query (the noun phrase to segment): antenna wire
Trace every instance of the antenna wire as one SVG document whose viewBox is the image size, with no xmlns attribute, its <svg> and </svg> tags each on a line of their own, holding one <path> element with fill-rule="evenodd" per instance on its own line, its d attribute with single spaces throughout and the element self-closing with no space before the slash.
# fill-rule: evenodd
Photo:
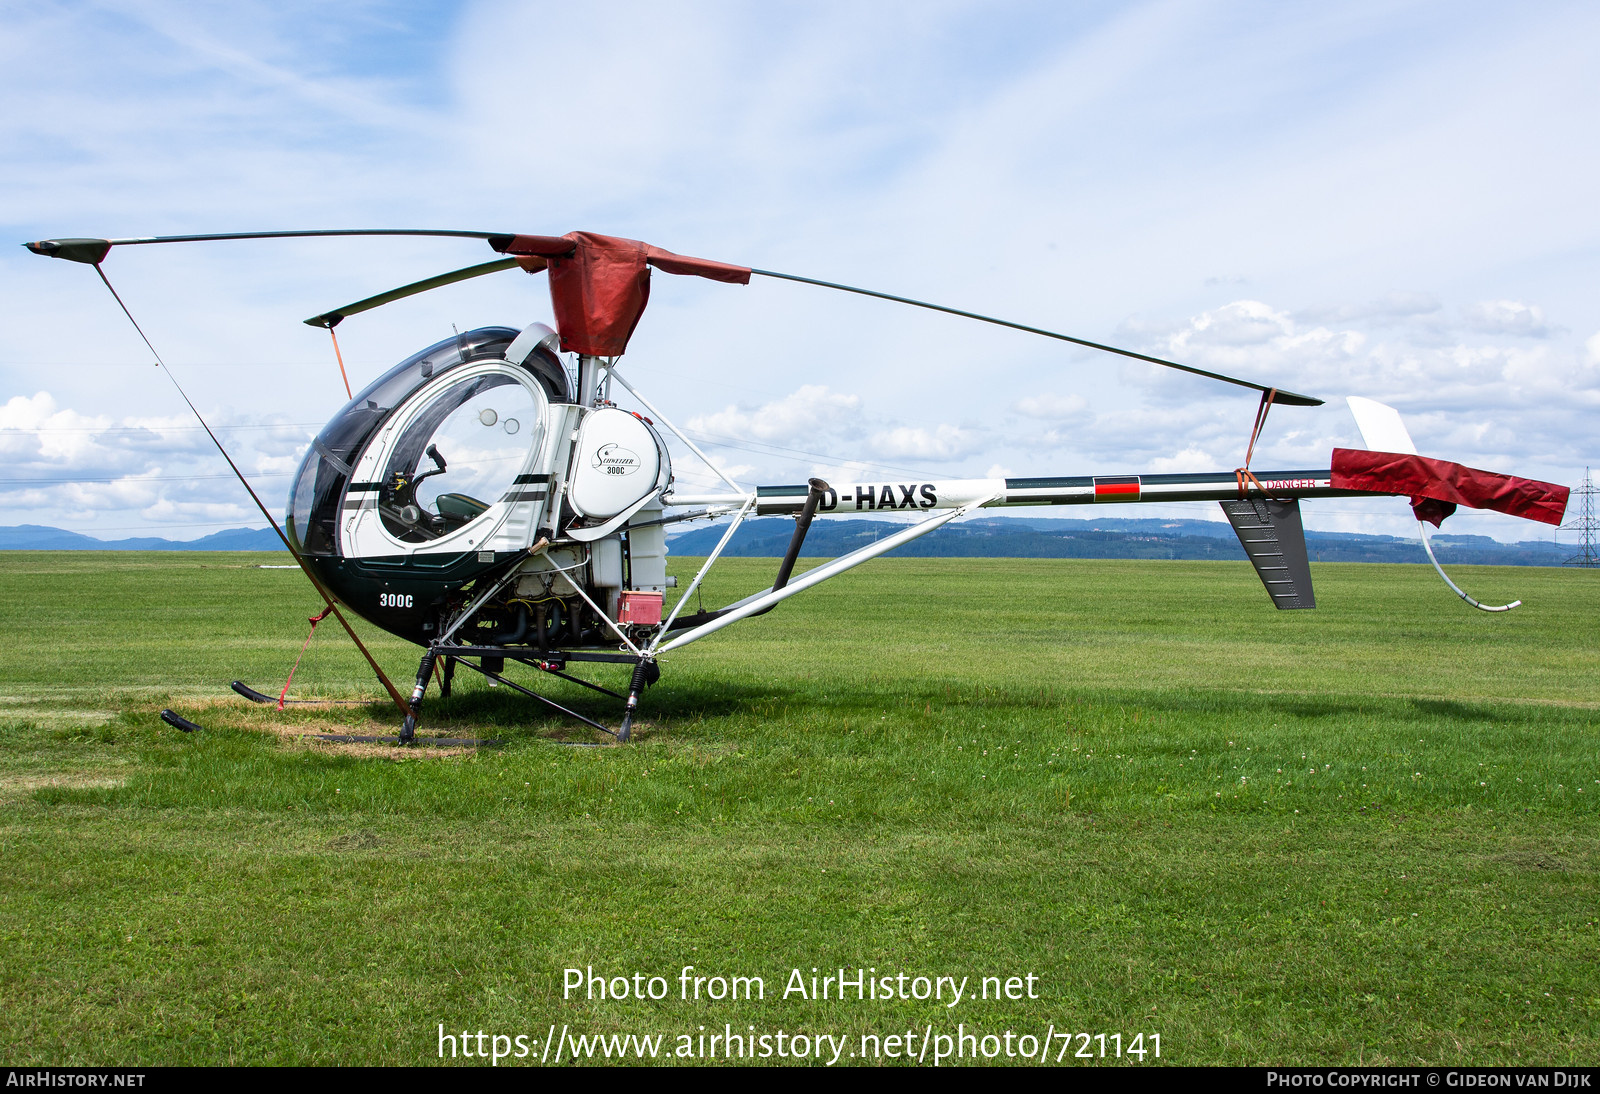
<svg viewBox="0 0 1600 1094">
<path fill-rule="evenodd" d="M 164 372 L 260 511 L 330 610 L 339 621 L 368 662 L 402 714 L 409 714 L 407 703 L 338 608 L 332 596 L 312 571 L 253 489 L 242 472 L 168 367 L 97 262 L 94 269 L 151 353 L 157 366 Z"/>
</svg>

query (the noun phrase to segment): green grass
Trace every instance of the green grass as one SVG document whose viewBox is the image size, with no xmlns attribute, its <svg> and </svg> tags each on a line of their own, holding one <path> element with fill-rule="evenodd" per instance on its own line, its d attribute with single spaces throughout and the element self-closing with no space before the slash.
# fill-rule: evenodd
<svg viewBox="0 0 1600 1094">
<path fill-rule="evenodd" d="M 878 561 L 674 656 L 645 700 L 640 739 L 628 748 L 564 749 L 551 740 L 594 740 L 463 672 L 451 701 L 429 700 L 424 730 L 499 737 L 504 747 L 467 754 L 341 750 L 293 739 L 296 733 L 395 730 L 387 704 L 275 712 L 234 699 L 227 680 L 278 688 L 317 604 L 294 572 L 256 568 L 271 555 L 0 554 L 0 609 L 14 649 L 0 668 L 0 1037 L 8 1063 L 427 1062 L 437 1058 L 437 1024 L 543 1040 L 551 1023 L 579 1032 L 663 1033 L 808 1031 L 859 1035 L 919 1031 L 1160 1033 L 1162 1061 L 1181 1063 L 1584 1063 L 1600 1049 L 1600 749 L 1600 573 L 1463 567 L 1460 582 L 1487 602 L 1522 597 L 1526 606 L 1502 617 L 1469 611 L 1420 566 L 1317 565 L 1318 611 L 1274 613 L 1246 564 L 910 559 Z M 1039 1000 L 937 1003 L 779 999 L 790 969 L 818 967 L 943 976 L 1037 975 Z M 675 978 L 686 963 L 704 974 L 764 976 L 766 1002 L 562 1000 L 563 968 Z M 333 626 L 320 629 L 296 678 L 296 693 L 367 698 L 380 693 Z M 729 560 L 706 589 L 708 607 L 766 585 L 772 560 Z M 373 649 L 403 687 L 415 671 L 415 649 L 374 634 Z M 608 701 L 550 679 L 549 694 L 614 725 Z M 170 704 L 207 727 L 181 736 L 155 716 Z"/>
</svg>

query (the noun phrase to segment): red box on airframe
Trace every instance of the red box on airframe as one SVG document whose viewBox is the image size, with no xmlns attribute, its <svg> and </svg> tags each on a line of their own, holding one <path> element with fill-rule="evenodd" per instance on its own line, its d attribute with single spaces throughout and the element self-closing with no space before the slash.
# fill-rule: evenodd
<svg viewBox="0 0 1600 1094">
<path fill-rule="evenodd" d="M 662 622 L 663 614 L 663 593 L 624 592 L 619 595 L 618 615 L 617 622 L 621 624 L 658 624 Z"/>
</svg>

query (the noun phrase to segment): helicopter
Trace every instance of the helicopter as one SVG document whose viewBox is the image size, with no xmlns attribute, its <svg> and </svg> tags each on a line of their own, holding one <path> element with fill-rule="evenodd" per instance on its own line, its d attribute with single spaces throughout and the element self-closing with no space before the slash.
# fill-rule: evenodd
<svg viewBox="0 0 1600 1094">
<path fill-rule="evenodd" d="M 1299 506 L 1302 499 L 1408 496 L 1429 558 L 1454 593 L 1474 608 L 1503 613 L 1521 604 L 1483 605 L 1456 586 L 1440 566 L 1427 532 L 1464 504 L 1559 526 L 1568 500 L 1566 487 L 1420 456 L 1396 410 L 1370 399 L 1347 399 L 1367 449 L 1333 449 L 1328 467 L 1257 472 L 1248 466 L 1271 407 L 1322 405 L 1319 398 L 995 317 L 860 287 L 682 255 L 638 241 L 583 232 L 557 236 L 428 229 L 338 229 L 101 239 L 65 238 L 25 243 L 30 252 L 92 266 L 163 369 L 164 364 L 101 267 L 113 247 L 317 236 L 441 236 L 484 240 L 500 257 L 370 296 L 304 321 L 331 332 L 347 318 L 434 288 L 509 269 L 547 273 L 556 326 L 482 327 L 454 334 L 408 357 L 355 393 L 315 437 L 294 476 L 281 528 L 173 376 L 168 376 L 328 607 L 312 624 L 332 613 L 360 648 L 404 718 L 397 742 L 413 744 L 430 683 L 447 697 L 459 665 L 625 743 L 631 738 L 642 693 L 660 679 L 662 658 L 973 512 L 989 507 L 1217 501 L 1277 610 L 1312 609 L 1316 605 Z M 1045 477 L 743 485 L 730 477 L 626 378 L 618 363 L 649 301 L 651 270 L 743 285 L 756 275 L 847 292 L 993 324 L 1201 376 L 1260 393 L 1244 465 L 1232 472 Z M 715 610 L 685 610 L 745 519 L 771 515 L 793 516 L 794 530 L 770 587 Z M 888 511 L 914 520 L 899 531 L 795 576 L 795 565 L 816 515 Z M 668 611 L 667 528 L 682 521 L 730 518 L 720 539 Z M 615 730 L 505 676 L 507 661 L 573 681 L 623 703 Z M 339 606 L 424 649 L 410 696 L 401 695 L 350 625 Z M 687 487 L 677 479 L 665 434 L 674 435 L 723 485 L 712 489 Z M 632 666 L 626 694 L 571 674 L 579 665 Z M 235 680 L 234 691 L 258 703 L 272 699 Z M 643 409 L 626 410 L 613 399 L 624 391 Z M 162 715 L 180 728 L 197 727 L 169 711 Z"/>
</svg>

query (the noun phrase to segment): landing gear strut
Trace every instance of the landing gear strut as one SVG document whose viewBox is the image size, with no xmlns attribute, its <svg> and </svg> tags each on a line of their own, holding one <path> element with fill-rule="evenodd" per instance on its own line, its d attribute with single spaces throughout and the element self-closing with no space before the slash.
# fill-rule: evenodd
<svg viewBox="0 0 1600 1094">
<path fill-rule="evenodd" d="M 414 744 L 423 698 L 438 661 L 443 658 L 440 676 L 440 697 L 449 697 L 456 666 L 463 666 L 539 702 L 564 716 L 587 725 L 622 742 L 630 740 L 640 693 L 660 679 L 660 668 L 652 661 L 627 655 L 576 651 L 536 654 L 518 647 L 447 645 L 440 644 L 428 647 L 421 660 L 398 740 L 402 744 Z M 517 661 L 615 698 L 625 698 L 609 689 L 560 671 L 571 661 L 631 664 L 633 668 L 621 729 L 614 730 L 502 676 L 506 660 Z"/>
<path fill-rule="evenodd" d="M 400 744 L 411 744 L 415 738 L 415 729 L 420 712 L 421 703 L 436 660 L 439 655 L 437 647 L 429 647 L 422 657 L 413 691 L 408 703 L 408 712 L 404 720 L 399 737 Z"/>
<path fill-rule="evenodd" d="M 632 725 L 637 709 L 639 696 L 643 689 L 654 684 L 660 678 L 660 668 L 655 662 L 641 658 L 635 665 L 631 680 L 623 719 L 616 738 L 619 743 L 624 743 L 631 739 Z"/>
</svg>

